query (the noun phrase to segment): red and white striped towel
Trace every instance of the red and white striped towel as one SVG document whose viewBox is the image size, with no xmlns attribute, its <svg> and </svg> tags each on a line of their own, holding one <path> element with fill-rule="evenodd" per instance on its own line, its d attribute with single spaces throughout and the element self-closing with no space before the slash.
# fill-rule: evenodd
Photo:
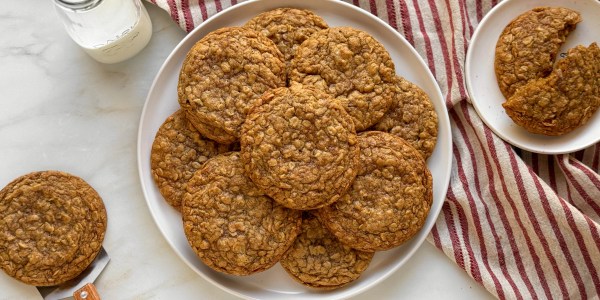
<svg viewBox="0 0 600 300">
<path fill-rule="evenodd" d="M 570 155 L 541 155 L 515 149 L 495 135 L 480 119 L 470 102 L 464 83 L 464 61 L 469 41 L 479 21 L 499 1 L 493 0 L 385 0 L 348 1 L 378 16 L 400 32 L 416 49 L 425 60 L 442 90 L 450 116 L 453 138 L 453 163 L 451 180 L 443 209 L 427 240 L 432 243 L 495 296 L 502 299 L 554 299 L 558 298 L 587 299 L 600 298 L 600 143 Z M 169 12 L 174 21 L 188 32 L 212 15 L 240 1 L 232 0 L 148 0 Z"/>
</svg>

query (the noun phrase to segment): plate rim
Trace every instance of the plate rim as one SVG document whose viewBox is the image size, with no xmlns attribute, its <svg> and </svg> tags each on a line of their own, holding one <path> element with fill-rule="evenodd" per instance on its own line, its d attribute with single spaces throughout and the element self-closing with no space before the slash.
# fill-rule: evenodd
<svg viewBox="0 0 600 300">
<path fill-rule="evenodd" d="M 422 245 L 428 235 L 435 224 L 443 206 L 450 182 L 452 170 L 452 146 L 453 142 L 451 126 L 449 116 L 440 87 L 429 67 L 411 44 L 395 29 L 378 17 L 359 7 L 343 1 L 331 0 L 314 0 L 314 2 L 325 1 L 337 4 L 353 10 L 383 26 L 406 44 L 409 50 L 424 68 L 427 80 L 432 82 L 435 90 L 436 97 L 441 100 L 443 114 L 438 114 L 438 128 L 447 128 L 448 133 L 445 145 L 437 141 L 440 145 L 438 151 L 447 150 L 442 155 L 448 157 L 445 164 L 441 186 L 440 204 L 435 208 L 430 210 L 429 214 L 435 217 L 431 223 L 425 225 L 420 230 L 428 232 L 417 239 L 415 236 L 416 245 L 406 253 L 405 257 L 397 262 L 392 268 L 372 280 L 370 284 L 346 291 L 344 294 L 338 295 L 334 293 L 330 294 L 320 294 L 319 299 L 340 299 L 340 297 L 352 297 L 360 294 L 382 282 L 404 265 Z M 200 30 L 222 15 L 254 3 L 267 1 L 255 0 L 248 0 L 229 7 L 217 13 L 201 23 L 185 36 L 173 49 L 165 59 L 154 78 L 147 94 L 139 120 L 137 138 L 137 150 L 138 174 L 145 201 L 155 225 L 159 230 L 169 246 L 181 260 L 193 271 L 204 279 L 225 292 L 244 299 L 255 299 L 222 284 L 199 270 L 189 263 L 171 242 L 164 226 L 160 226 L 156 214 L 158 213 L 150 202 L 151 200 L 148 194 L 148 188 L 145 182 L 142 165 L 150 163 L 142 160 L 142 146 L 143 126 L 148 109 L 150 99 L 154 93 L 160 76 L 165 70 L 183 45 L 190 39 L 195 38 L 194 33 Z M 269 0 L 275 4 L 278 0 Z M 277 7 L 284 7 L 283 3 Z"/>
<path fill-rule="evenodd" d="M 486 114 L 483 110 L 482 103 L 478 102 L 474 96 L 473 86 L 471 72 L 472 64 L 474 64 L 473 52 L 475 51 L 473 45 L 477 43 L 483 29 L 493 17 L 494 19 L 496 12 L 517 1 L 513 0 L 504 0 L 492 8 L 482 19 L 477 26 L 471 38 L 465 59 L 465 82 L 470 101 L 481 119 L 491 131 L 506 142 L 523 150 L 535 153 L 548 155 L 565 154 L 572 153 L 586 148 L 600 141 L 600 136 L 587 142 L 575 147 L 559 147 L 556 149 L 548 148 L 546 149 L 541 146 L 534 146 L 530 144 L 524 144 L 516 140 L 510 135 L 505 133 L 496 127 L 495 123 L 486 118 Z M 589 0 L 593 3 L 600 5 L 600 1 Z M 544 3 L 536 6 L 544 6 L 548 4 Z M 527 132 L 528 135 L 534 135 L 534 134 Z M 550 139 L 555 137 L 548 136 Z"/>
</svg>

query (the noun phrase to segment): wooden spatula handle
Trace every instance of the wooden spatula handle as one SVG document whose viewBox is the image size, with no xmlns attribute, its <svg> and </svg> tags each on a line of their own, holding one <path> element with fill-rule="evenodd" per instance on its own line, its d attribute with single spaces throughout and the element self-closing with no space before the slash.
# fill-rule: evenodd
<svg viewBox="0 0 600 300">
<path fill-rule="evenodd" d="M 87 283 L 86 285 L 74 292 L 73 296 L 75 300 L 99 300 L 101 299 L 93 283 Z"/>
</svg>

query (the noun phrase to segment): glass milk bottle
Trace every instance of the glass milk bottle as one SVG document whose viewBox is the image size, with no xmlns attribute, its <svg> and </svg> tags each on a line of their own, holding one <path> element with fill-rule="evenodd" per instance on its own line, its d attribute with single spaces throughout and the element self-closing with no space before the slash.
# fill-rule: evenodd
<svg viewBox="0 0 600 300">
<path fill-rule="evenodd" d="M 53 0 L 58 14 L 62 21 L 70 37 L 93 58 L 102 63 L 117 63 L 132 57 L 142 50 L 150 40 L 152 33 L 152 24 L 145 8 L 139 0 Z"/>
</svg>

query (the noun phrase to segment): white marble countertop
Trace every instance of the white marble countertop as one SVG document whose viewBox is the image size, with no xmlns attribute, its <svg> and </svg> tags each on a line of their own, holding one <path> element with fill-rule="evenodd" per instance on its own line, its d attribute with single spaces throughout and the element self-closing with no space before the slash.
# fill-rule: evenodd
<svg viewBox="0 0 600 300">
<path fill-rule="evenodd" d="M 108 215 L 108 226 L 104 245 L 112 260 L 95 283 L 104 299 L 235 299 L 235 297 L 206 281 L 185 265 L 170 247 L 160 233 L 146 205 L 139 181 L 136 152 L 138 123 L 147 93 L 157 72 L 167 56 L 186 34 L 170 20 L 166 13 L 155 7 L 147 5 L 154 26 L 152 39 L 147 47 L 137 56 L 123 63 L 112 65 L 103 65 L 92 60 L 68 37 L 55 13 L 50 0 L 40 1 L 0 1 L 0 188 L 18 176 L 34 171 L 52 169 L 65 171 L 81 177 L 90 183 L 104 199 Z M 489 294 L 433 246 L 425 242 L 414 257 L 388 279 L 355 298 L 382 299 L 481 299 L 492 298 Z M 0 299 L 41 299 L 35 287 L 26 285 L 0 272 Z"/>
</svg>

